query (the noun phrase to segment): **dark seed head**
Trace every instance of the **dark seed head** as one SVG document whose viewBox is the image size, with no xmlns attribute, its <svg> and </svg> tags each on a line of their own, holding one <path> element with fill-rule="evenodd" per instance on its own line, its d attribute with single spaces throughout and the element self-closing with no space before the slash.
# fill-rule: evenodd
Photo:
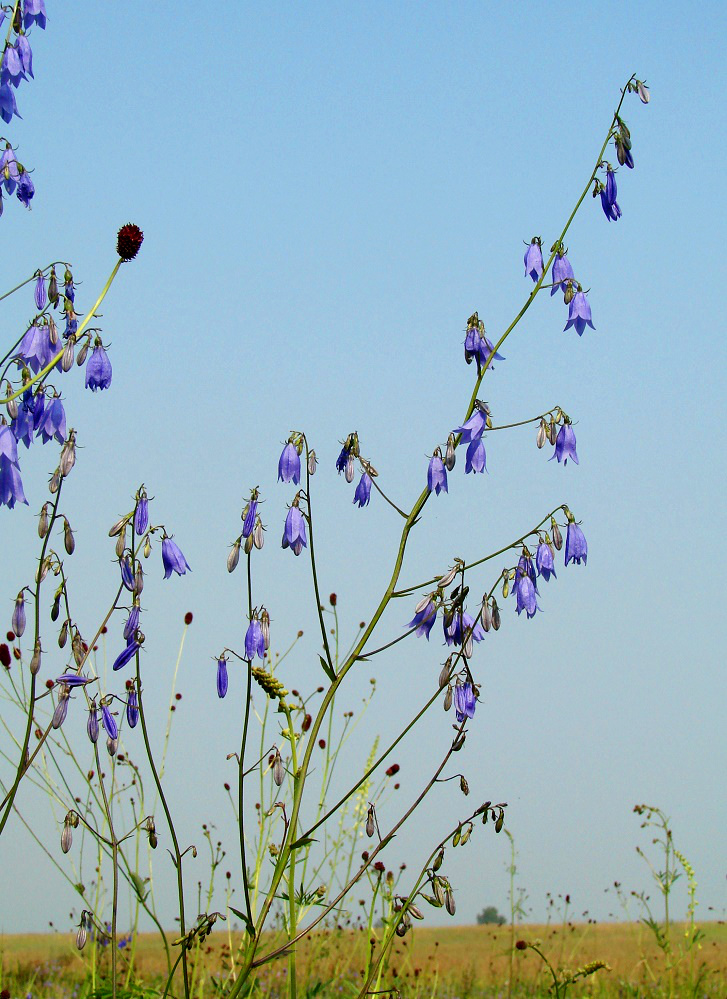
<svg viewBox="0 0 727 999">
<path fill-rule="evenodd" d="M 138 253 L 144 238 L 143 232 L 136 224 L 126 224 L 119 229 L 117 239 L 117 251 L 122 260 L 127 261 L 134 259 Z"/>
</svg>

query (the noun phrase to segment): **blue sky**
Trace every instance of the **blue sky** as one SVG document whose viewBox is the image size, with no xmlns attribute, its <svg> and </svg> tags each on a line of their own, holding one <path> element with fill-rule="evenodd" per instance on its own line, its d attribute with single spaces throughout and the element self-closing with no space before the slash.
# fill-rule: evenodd
<svg viewBox="0 0 727 999">
<path fill-rule="evenodd" d="M 486 376 L 483 390 L 498 423 L 519 420 L 560 404 L 576 422 L 580 466 L 549 464 L 529 427 L 488 437 L 488 474 L 464 477 L 462 454 L 446 495 L 432 499 L 414 536 L 402 580 L 413 583 L 445 570 L 453 556 L 479 557 L 519 536 L 558 503 L 568 502 L 589 537 L 589 565 L 558 570 L 533 621 L 518 620 L 511 600 L 503 608 L 503 627 L 474 656 L 482 697 L 461 760 L 475 797 L 505 800 L 534 919 L 544 916 L 546 891 L 572 894 L 576 909 L 604 919 L 614 908 L 608 886 L 645 887 L 634 804 L 647 800 L 672 815 L 676 842 L 697 869 L 702 916 L 725 915 L 723 833 L 724 681 L 718 529 L 724 509 L 724 343 L 721 316 L 724 47 L 722 6 L 704 3 L 698 16 L 677 3 L 606 4 L 237 4 L 206 10 L 194 4 L 76 4 L 67 9 L 48 1 L 48 32 L 33 32 L 35 81 L 20 90 L 22 120 L 5 129 L 36 180 L 32 213 L 10 204 L 4 214 L 3 286 L 10 286 L 53 257 L 72 260 L 82 306 L 90 304 L 114 263 L 114 233 L 126 221 L 138 222 L 147 236 L 137 262 L 125 268 L 101 310 L 115 375 L 110 392 L 90 395 L 77 376 L 65 404 L 81 446 L 67 505 L 78 538 L 72 580 L 79 617 L 90 632 L 118 579 L 106 533 L 142 481 L 153 495 L 152 518 L 174 533 L 194 572 L 164 583 L 153 568 L 144 592 L 148 697 L 164 707 L 183 613 L 194 611 L 179 678 L 185 697 L 175 722 L 170 792 L 180 807 L 185 841 L 211 820 L 233 847 L 221 783 L 239 725 L 243 677 L 233 672 L 227 701 L 217 703 L 212 658 L 223 645 L 242 646 L 244 581 L 225 573 L 227 546 L 238 535 L 242 498 L 260 485 L 268 543 L 257 561 L 255 601 L 271 610 L 274 648 L 285 649 L 299 628 L 307 633 L 282 673 L 288 686 L 315 687 L 320 679 L 307 562 L 277 547 L 292 489 L 275 483 L 278 454 L 291 429 L 304 430 L 319 454 L 316 536 L 323 592 L 337 591 L 344 635 L 369 618 L 388 579 L 399 527 L 378 496 L 362 511 L 332 467 L 344 436 L 355 428 L 385 487 L 408 509 L 425 483 L 427 456 L 464 415 L 474 376 L 461 357 L 465 319 L 477 308 L 492 340 L 510 323 L 531 288 L 522 271 L 523 242 L 538 234 L 551 246 L 589 174 L 623 84 L 634 71 L 652 86 L 652 103 L 625 102 L 637 168 L 618 174 L 622 220 L 610 225 L 589 197 L 568 235 L 569 257 L 588 288 L 596 331 L 566 332 L 561 298 L 541 295 L 503 348 L 507 360 Z M 411 638 L 353 679 L 350 707 L 375 673 L 379 691 L 349 762 L 355 774 L 376 732 L 390 738 L 435 683 L 444 654 L 433 634 L 431 643 Z M 22 464 L 30 507 L 2 512 L 6 608 L 33 571 L 35 523 L 52 457 L 33 448 Z M 463 923 L 487 903 L 505 907 L 507 844 L 484 830 L 449 869 Z M 49 917 L 62 922 L 73 901 L 37 855 L 37 866 L 8 873 L 16 910 L 2 929 L 41 929 Z M 391 862 L 421 863 L 435 829 L 465 809 L 455 782 L 442 786 L 411 829 L 392 846 Z M 402 794 L 410 801 L 450 738 L 449 717 L 436 710 L 400 756 Z M 381 624 L 382 643 L 399 634 L 414 606 L 400 600 Z M 6 337 L 17 336 L 31 303 L 12 302 L 6 310 Z M 26 807 L 55 844 L 56 829 L 29 793 Z M 18 826 L 0 845 L 6 863 L 22 843 Z"/>
</svg>

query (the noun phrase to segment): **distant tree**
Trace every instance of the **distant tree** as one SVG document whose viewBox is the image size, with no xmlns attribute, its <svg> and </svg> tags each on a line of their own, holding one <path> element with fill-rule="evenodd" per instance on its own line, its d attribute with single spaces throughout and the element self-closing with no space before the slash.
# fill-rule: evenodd
<svg viewBox="0 0 727 999">
<path fill-rule="evenodd" d="M 506 916 L 499 914 L 496 906 L 487 906 L 477 915 L 476 920 L 478 925 L 492 924 L 501 925 L 506 924 Z"/>
</svg>

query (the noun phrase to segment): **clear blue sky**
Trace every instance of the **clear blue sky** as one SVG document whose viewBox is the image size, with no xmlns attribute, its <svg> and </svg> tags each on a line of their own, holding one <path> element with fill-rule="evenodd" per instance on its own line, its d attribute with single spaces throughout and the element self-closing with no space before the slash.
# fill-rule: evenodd
<svg viewBox="0 0 727 999">
<path fill-rule="evenodd" d="M 284 649 L 300 627 L 307 634 L 282 673 L 289 686 L 312 688 L 320 681 L 307 563 L 277 547 L 291 489 L 275 483 L 278 454 L 291 428 L 305 430 L 319 454 L 317 543 L 324 593 L 337 590 L 345 635 L 370 616 L 389 574 L 399 524 L 377 496 L 362 512 L 332 468 L 343 436 L 356 429 L 385 486 L 408 509 L 425 483 L 426 456 L 463 417 L 474 376 L 461 357 L 464 321 L 476 308 L 495 340 L 530 292 L 522 267 L 523 241 L 539 233 L 550 247 L 589 174 L 623 84 L 634 71 L 652 87 L 652 103 L 626 102 L 637 169 L 618 173 L 622 220 L 612 225 L 589 198 L 567 238 L 571 256 L 590 291 L 595 331 L 565 333 L 561 300 L 542 295 L 508 342 L 482 393 L 499 423 L 516 421 L 559 403 L 576 421 L 580 466 L 549 464 L 529 428 L 488 438 L 488 475 L 464 477 L 462 454 L 446 495 L 429 502 L 402 577 L 409 584 L 444 570 L 454 555 L 476 558 L 515 539 L 560 501 L 571 505 L 589 539 L 589 566 L 559 569 L 532 621 L 517 618 L 511 600 L 503 608 L 503 628 L 479 648 L 473 665 L 484 686 L 461 765 L 478 799 L 505 800 L 534 919 L 544 916 L 546 891 L 571 893 L 576 909 L 604 919 L 615 907 L 607 886 L 645 887 L 634 803 L 653 802 L 672 815 L 675 839 L 698 872 L 701 917 L 724 913 L 724 668 L 719 526 L 724 509 L 723 165 L 724 25 L 722 4 L 706 3 L 696 13 L 679 3 L 531 4 L 59 4 L 48 0 L 48 29 L 33 34 L 35 81 L 20 90 L 22 120 L 5 129 L 36 173 L 32 213 L 11 204 L 2 219 L 4 288 L 56 256 L 73 261 L 81 307 L 90 304 L 112 266 L 118 225 L 136 221 L 147 235 L 139 259 L 124 270 L 102 310 L 114 373 L 109 393 L 67 389 L 67 411 L 82 446 L 67 494 L 78 545 L 70 576 L 79 617 L 90 632 L 118 579 L 106 533 L 143 480 L 154 498 L 151 517 L 174 533 L 194 572 L 164 583 L 154 565 L 144 592 L 147 690 L 164 707 L 183 612 L 194 611 L 182 666 L 169 790 L 182 812 L 182 841 L 198 840 L 201 821 L 214 821 L 232 853 L 234 840 L 222 791 L 241 718 L 242 674 L 233 672 L 227 701 L 217 702 L 211 658 L 223 645 L 242 646 L 242 578 L 226 576 L 227 545 L 239 534 L 241 500 L 259 484 L 268 531 L 254 594 L 273 617 L 273 646 Z M 350 707 L 375 672 L 380 690 L 350 766 L 355 773 L 377 731 L 385 738 L 424 701 L 445 656 L 433 634 L 431 644 L 411 639 L 361 670 Z M 23 840 L 18 826 L 1 841 L 5 932 L 63 922 L 75 901 L 35 853 L 16 863 Z M 34 527 L 52 457 L 34 448 L 22 465 L 30 508 L 1 511 L 7 622 L 15 592 L 31 578 Z M 449 865 L 461 920 L 471 923 L 483 904 L 505 905 L 507 844 L 486 830 Z M 421 863 L 435 830 L 464 813 L 463 798 L 450 782 L 391 849 L 391 862 Z M 410 801 L 450 738 L 450 717 L 436 710 L 400 757 L 403 802 Z M 381 625 L 382 642 L 398 635 L 414 606 L 400 601 Z M 59 831 L 28 793 L 27 807 L 55 850 Z M 18 335 L 30 301 L 7 308 L 5 339 Z"/>
</svg>

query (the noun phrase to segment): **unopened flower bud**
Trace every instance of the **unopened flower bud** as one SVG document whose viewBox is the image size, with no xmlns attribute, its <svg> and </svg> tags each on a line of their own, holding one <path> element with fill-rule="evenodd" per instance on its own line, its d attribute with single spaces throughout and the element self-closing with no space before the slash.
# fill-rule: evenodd
<svg viewBox="0 0 727 999">
<path fill-rule="evenodd" d="M 371 839 L 374 835 L 375 829 L 374 806 L 370 804 L 368 809 L 366 825 L 366 835 Z"/>
<path fill-rule="evenodd" d="M 145 559 L 148 559 L 151 553 L 152 548 L 150 539 L 148 535 L 147 535 L 144 546 L 143 551 L 143 555 Z"/>
<path fill-rule="evenodd" d="M 76 362 L 79 367 L 82 367 L 85 362 L 87 355 L 89 347 L 89 342 L 87 339 L 83 344 L 80 349 L 77 357 Z"/>
<path fill-rule="evenodd" d="M 439 870 L 443 861 L 444 855 L 444 847 L 441 847 L 433 863 L 432 868 L 435 872 Z"/>
<path fill-rule="evenodd" d="M 444 710 L 449 711 L 452 705 L 453 695 L 452 685 L 449 684 L 445 695 L 444 704 Z"/>
<path fill-rule="evenodd" d="M 18 405 L 17 400 L 12 399 L 7 402 L 6 407 L 8 416 L 11 420 L 15 420 L 18 415 Z M 7 394 L 12 394 L 10 390 Z"/>
<path fill-rule="evenodd" d="M 449 569 L 437 582 L 437 586 L 444 589 L 452 583 L 460 567 L 460 564 L 456 562 L 454 566 Z"/>
<path fill-rule="evenodd" d="M 57 592 L 54 599 L 51 610 L 50 615 L 51 621 L 55 622 L 58 618 L 60 613 L 60 608 L 61 592 Z"/>
<path fill-rule="evenodd" d="M 561 532 L 558 525 L 553 518 L 551 521 L 551 530 L 553 543 L 557 551 L 561 551 L 563 544 L 563 540 Z"/>
<path fill-rule="evenodd" d="M 435 595 L 434 593 L 429 593 L 422 597 L 415 607 L 415 616 L 423 611 L 426 606 L 432 601 Z"/>
<path fill-rule="evenodd" d="M 16 599 L 15 606 L 12 617 L 12 630 L 19 639 L 24 633 L 26 625 L 26 617 L 24 597 L 24 591 L 21 590 L 18 594 Z"/>
<path fill-rule="evenodd" d="M 317 466 L 317 458 L 315 450 L 311 450 L 308 455 L 307 467 L 308 473 L 311 476 L 315 474 Z"/>
<path fill-rule="evenodd" d="M 449 680 L 452 661 L 451 655 L 444 664 L 440 673 L 438 683 L 440 690 L 446 686 Z"/>
<path fill-rule="evenodd" d="M 76 457 L 75 444 L 75 436 L 72 430 L 68 439 L 62 447 L 59 463 L 59 471 L 62 477 L 67 477 L 75 464 Z"/>
<path fill-rule="evenodd" d="M 241 540 L 239 537 L 232 547 L 227 559 L 227 569 L 228 573 L 233 573 L 239 562 L 240 546 Z"/>
<path fill-rule="evenodd" d="M 76 627 L 73 635 L 72 642 L 72 651 L 75 663 L 80 667 L 84 659 L 85 655 L 82 638 Z"/>
<path fill-rule="evenodd" d="M 108 755 L 113 758 L 116 754 L 118 746 L 118 737 L 112 738 L 109 736 L 106 743 Z"/>
<path fill-rule="evenodd" d="M 462 647 L 463 656 L 467 659 L 471 658 L 473 654 L 473 643 L 472 630 L 470 627 Z"/>
<path fill-rule="evenodd" d="M 554 419 L 551 417 L 548 429 L 548 433 L 549 441 L 551 445 L 555 445 L 557 440 L 558 429 Z"/>
<path fill-rule="evenodd" d="M 497 604 L 493 602 L 492 619 L 492 626 L 495 631 L 499 630 L 501 623 L 501 618 L 499 608 Z"/>
<path fill-rule="evenodd" d="M 126 532 L 125 527 L 122 532 L 118 535 L 115 547 L 115 553 L 117 558 L 121 559 L 123 555 L 126 548 Z"/>
<path fill-rule="evenodd" d="M 261 550 L 264 544 L 264 530 L 260 516 L 258 514 L 252 536 L 253 544 L 256 549 Z"/>
<path fill-rule="evenodd" d="M 55 322 L 52 316 L 48 316 L 49 339 L 52 346 L 57 346 L 59 342 L 59 337 L 57 327 Z"/>
<path fill-rule="evenodd" d="M 114 537 L 122 533 L 125 529 L 128 522 L 128 516 L 125 516 L 120 519 L 109 529 L 108 536 L 110 537 Z"/>
<path fill-rule="evenodd" d="M 144 585 L 143 574 L 140 562 L 137 562 L 137 566 L 135 575 L 133 591 L 134 595 L 138 597 L 142 593 Z"/>
<path fill-rule="evenodd" d="M 52 728 L 56 730 L 60 728 L 67 717 L 68 701 L 70 693 L 70 688 L 67 684 L 63 684 L 60 689 L 59 696 L 52 718 L 51 724 Z"/>
<path fill-rule="evenodd" d="M 85 914 L 77 931 L 75 943 L 78 950 L 83 950 L 87 941 L 87 930 L 85 924 Z"/>
<path fill-rule="evenodd" d="M 446 469 L 451 472 L 455 466 L 456 459 L 455 442 L 454 434 L 450 434 L 448 438 L 444 462 Z"/>
<path fill-rule="evenodd" d="M 468 841 L 470 837 L 473 827 L 470 822 L 463 832 L 460 841 L 460 845 L 464 846 Z"/>
<path fill-rule="evenodd" d="M 49 481 L 49 492 L 53 494 L 57 493 L 60 486 L 61 479 L 61 475 L 60 468 L 57 468 L 52 475 Z"/>
<path fill-rule="evenodd" d="M 58 637 L 58 644 L 61 649 L 65 647 L 67 640 L 69 621 L 66 619 L 63 624 Z"/>
<path fill-rule="evenodd" d="M 642 81 L 637 81 L 637 93 L 640 99 L 644 104 L 648 104 L 650 100 L 650 95 L 649 90 L 646 86 Z"/>
<path fill-rule="evenodd" d="M 46 501 L 41 509 L 38 526 L 38 534 L 39 538 L 44 539 L 48 533 L 49 527 L 48 504 Z"/>
<path fill-rule="evenodd" d="M 57 301 L 59 296 L 57 280 L 55 268 L 52 268 L 50 272 L 48 289 L 47 293 L 49 302 L 54 306 Z"/>
<path fill-rule="evenodd" d="M 536 442 L 538 449 L 542 449 L 548 439 L 547 423 L 541 418 L 537 433 Z"/>
<path fill-rule="evenodd" d="M 402 921 L 397 924 L 395 931 L 396 935 L 400 937 L 404 937 L 408 929 L 406 922 Z"/>
<path fill-rule="evenodd" d="M 467 781 L 464 776 L 460 776 L 460 786 L 461 790 L 465 796 L 469 795 L 469 786 Z"/>
<path fill-rule="evenodd" d="M 41 654 L 42 652 L 40 638 L 38 638 L 35 643 L 34 647 L 34 651 L 29 664 L 30 673 L 35 676 L 39 672 L 41 664 Z"/>
<path fill-rule="evenodd" d="M 73 836 L 72 827 L 67 818 L 66 817 L 61 836 L 61 848 L 63 853 L 66 854 L 71 850 Z"/>
<path fill-rule="evenodd" d="M 449 887 L 445 893 L 445 903 L 444 903 L 448 913 L 452 916 L 454 915 L 456 910 L 456 906 L 454 896 L 452 891 Z"/>
<path fill-rule="evenodd" d="M 355 474 L 355 465 L 353 453 L 349 453 L 346 461 L 345 472 L 345 478 L 348 484 L 352 482 Z"/>
<path fill-rule="evenodd" d="M 566 288 L 564 294 L 564 302 L 567 306 L 572 302 L 575 292 L 572 281 L 568 280 L 566 284 Z"/>
<path fill-rule="evenodd" d="M 74 536 L 69 523 L 67 519 L 64 520 L 64 546 L 66 551 L 69 556 L 73 554 L 75 550 L 75 543 Z"/>
<path fill-rule="evenodd" d="M 502 592 L 503 599 L 507 599 L 509 595 L 510 590 L 509 581 L 509 575 L 505 575 L 503 583 Z"/>
<path fill-rule="evenodd" d="M 252 551 L 254 543 L 252 534 L 245 538 L 244 542 L 244 546 L 243 546 L 245 554 L 249 555 Z"/>
<path fill-rule="evenodd" d="M 99 734 L 99 726 L 97 709 L 95 699 L 92 699 L 89 711 L 89 717 L 87 723 L 87 733 L 90 740 L 94 744 L 97 742 Z"/>
<path fill-rule="evenodd" d="M 61 360 L 61 367 L 64 372 L 68 372 L 73 367 L 75 351 L 75 337 L 72 333 L 68 338 L 68 339 L 64 348 Z"/>
<path fill-rule="evenodd" d="M 280 787 L 284 780 L 285 772 L 282 760 L 279 751 L 277 751 L 273 765 L 273 779 L 276 786 Z"/>
<path fill-rule="evenodd" d="M 156 849 L 158 844 L 158 839 L 156 834 L 154 831 L 150 831 L 148 839 L 149 845 L 152 849 Z"/>
<path fill-rule="evenodd" d="M 436 898 L 440 905 L 444 905 L 446 898 L 445 888 L 443 882 L 439 877 L 435 877 L 433 883 L 433 891 Z"/>
</svg>

